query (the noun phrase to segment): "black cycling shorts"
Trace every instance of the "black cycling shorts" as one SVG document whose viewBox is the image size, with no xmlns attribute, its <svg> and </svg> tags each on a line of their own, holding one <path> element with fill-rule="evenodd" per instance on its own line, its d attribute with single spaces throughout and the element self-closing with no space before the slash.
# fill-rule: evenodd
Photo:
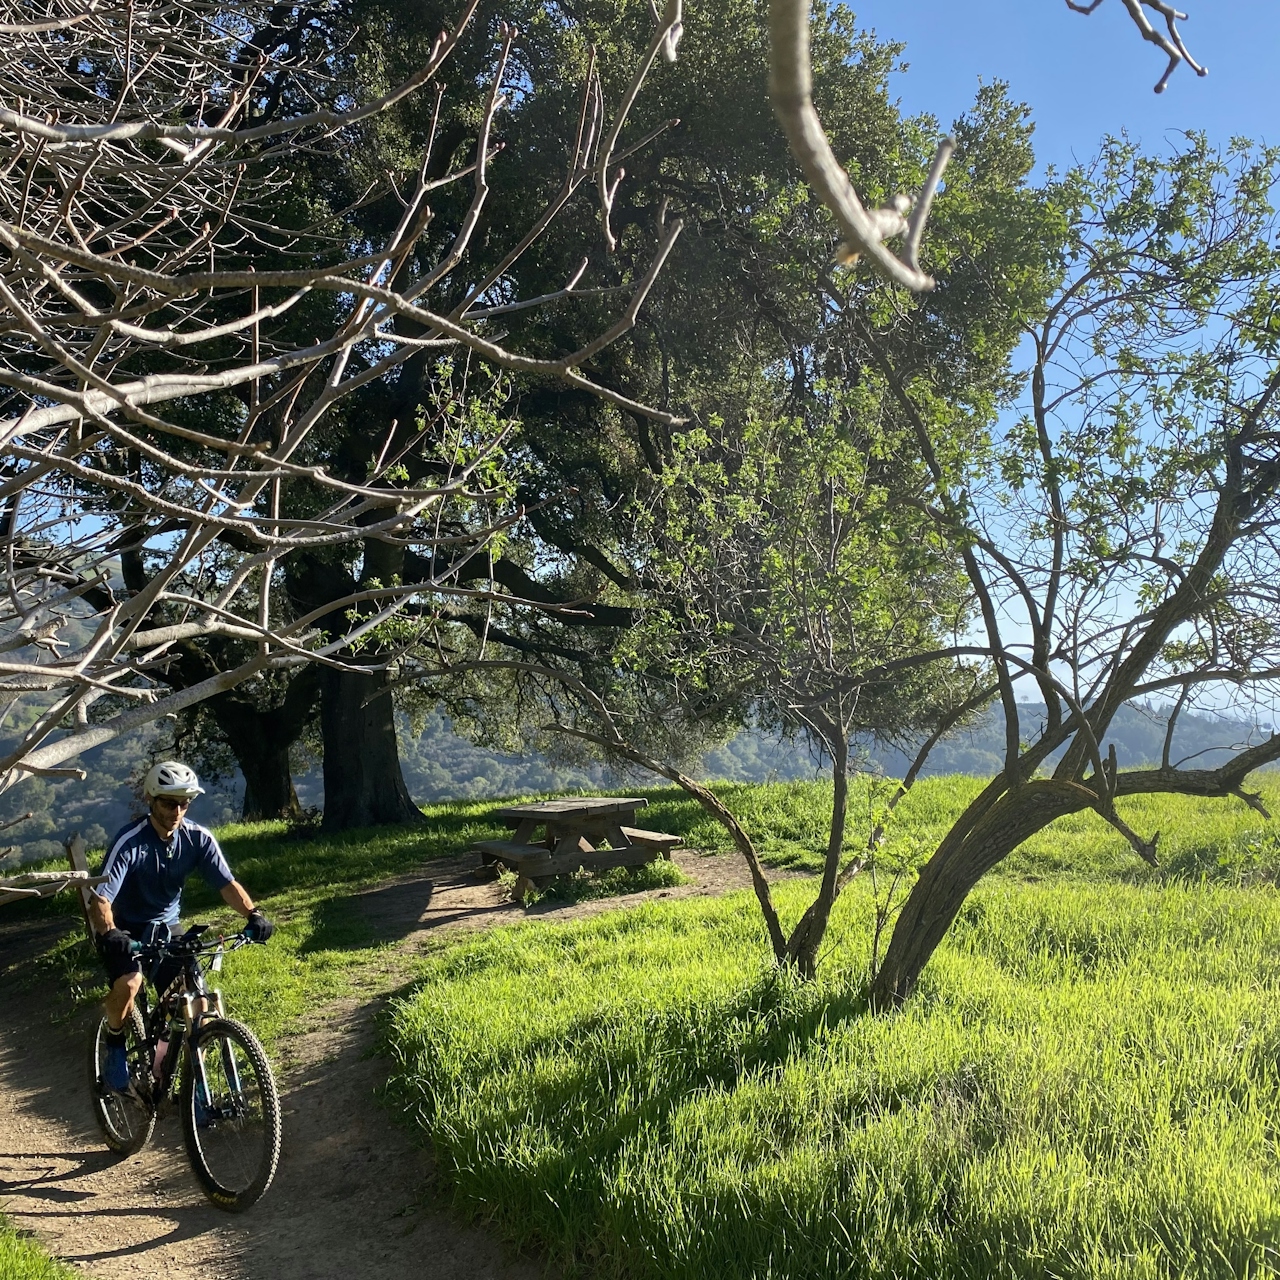
<svg viewBox="0 0 1280 1280">
<path fill-rule="evenodd" d="M 145 973 L 143 963 L 138 956 L 130 954 L 123 948 L 105 947 L 99 943 L 98 948 L 99 957 L 112 985 L 121 977 L 132 974 Z M 145 975 L 156 989 L 163 992 L 182 971 L 182 961 L 175 957 L 164 957 L 158 961 L 152 960 L 147 962 Z M 133 925 L 117 924 L 134 940 L 150 944 L 162 936 L 167 927 L 161 924 Z M 168 929 L 170 936 L 174 936 L 180 931 Z"/>
</svg>

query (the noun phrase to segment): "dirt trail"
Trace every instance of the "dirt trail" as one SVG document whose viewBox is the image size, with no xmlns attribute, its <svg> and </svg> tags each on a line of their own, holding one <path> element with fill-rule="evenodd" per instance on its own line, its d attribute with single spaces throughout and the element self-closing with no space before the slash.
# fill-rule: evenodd
<svg viewBox="0 0 1280 1280">
<path fill-rule="evenodd" d="M 160 1274 L 180 1280 L 397 1280 L 428 1275 L 434 1280 L 533 1280 L 547 1271 L 537 1260 L 514 1258 L 485 1233 L 431 1207 L 431 1160 L 375 1099 L 387 1066 L 369 1054 L 383 992 L 371 991 L 369 1000 L 330 1009 L 289 1043 L 280 1069 L 285 1144 L 277 1179 L 263 1202 L 235 1218 L 213 1208 L 197 1190 L 187 1164 L 177 1117 L 162 1119 L 147 1150 L 122 1162 L 104 1149 L 89 1110 L 84 1057 L 89 1018 L 55 1024 L 46 992 L 16 989 L 11 972 L 22 956 L 48 943 L 64 923 L 6 924 L 0 916 L 0 1207 L 17 1227 L 33 1232 L 51 1252 L 101 1280 Z M 475 881 L 473 856 L 434 862 L 358 898 L 367 918 L 408 960 L 424 940 L 443 929 L 479 928 L 536 916 L 568 920 L 652 898 L 719 893 L 747 882 L 739 859 L 682 853 L 675 857 L 694 881 L 691 885 L 569 906 L 542 903 L 527 911 L 510 903 L 498 885 Z M 395 986 L 395 964 L 383 987 Z"/>
</svg>

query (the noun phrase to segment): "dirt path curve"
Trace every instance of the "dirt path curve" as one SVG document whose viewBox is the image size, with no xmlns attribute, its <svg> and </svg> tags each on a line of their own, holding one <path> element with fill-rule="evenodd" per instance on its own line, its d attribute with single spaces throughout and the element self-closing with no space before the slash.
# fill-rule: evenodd
<svg viewBox="0 0 1280 1280">
<path fill-rule="evenodd" d="M 52 1020 L 45 991 L 17 989 L 10 973 L 20 957 L 50 942 L 66 922 L 6 924 L 0 916 L 0 1207 L 17 1227 L 33 1232 L 51 1252 L 100 1280 L 158 1274 L 174 1280 L 420 1280 L 534 1280 L 547 1272 L 536 1260 L 513 1258 L 491 1237 L 430 1206 L 431 1160 L 376 1100 L 375 1091 L 386 1075 L 386 1064 L 370 1056 L 383 991 L 333 1009 L 289 1041 L 280 1069 L 285 1135 L 279 1174 L 267 1196 L 250 1212 L 233 1218 L 213 1208 L 197 1190 L 185 1159 L 177 1117 L 163 1119 L 149 1148 L 121 1162 L 104 1150 L 89 1112 L 85 1060 L 88 1018 L 60 1024 Z M 508 902 L 499 886 L 474 880 L 472 857 L 439 861 L 358 897 L 367 919 L 409 959 L 425 939 L 444 929 L 484 927 L 535 916 L 566 920 L 653 898 L 716 893 L 745 884 L 745 870 L 737 858 L 676 854 L 693 884 L 571 906 L 542 904 L 526 911 Z"/>
</svg>

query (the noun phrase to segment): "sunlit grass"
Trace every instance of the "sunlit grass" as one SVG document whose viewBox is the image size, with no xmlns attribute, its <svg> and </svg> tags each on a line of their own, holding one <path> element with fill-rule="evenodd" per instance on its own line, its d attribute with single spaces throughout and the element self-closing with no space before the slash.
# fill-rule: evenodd
<svg viewBox="0 0 1280 1280">
<path fill-rule="evenodd" d="M 1160 832 L 1159 850 L 1165 873 L 1197 878 L 1202 874 L 1273 872 L 1280 868 L 1280 850 L 1264 848 L 1250 855 L 1249 845 L 1271 841 L 1272 824 L 1240 800 L 1160 795 L 1123 799 L 1117 805 L 1129 825 L 1145 836 Z M 766 784 L 717 784 L 713 787 L 742 822 L 768 862 L 817 872 L 826 846 L 832 785 L 824 780 Z M 1031 878 L 1067 872 L 1075 876 L 1148 878 L 1154 874 L 1136 857 L 1123 837 L 1093 812 L 1064 817 L 1029 840 L 1001 865 L 999 873 Z M 899 806 L 889 828 L 889 849 L 902 848 L 915 860 L 928 856 L 986 782 L 964 775 L 921 779 Z M 691 846 L 728 852 L 732 846 L 726 831 L 690 798 L 673 788 L 640 793 L 651 799 L 643 820 L 654 828 L 681 833 Z M 894 781 L 861 775 L 851 784 L 846 847 L 851 850 L 864 846 L 875 815 L 893 793 Z M 1249 779 L 1249 789 L 1260 792 L 1270 812 L 1280 813 L 1280 772 L 1266 772 Z"/>
<path fill-rule="evenodd" d="M 69 1280 L 78 1273 L 61 1263 L 50 1258 L 40 1246 L 28 1236 L 17 1231 L 7 1219 L 0 1215 L 0 1276 L 5 1280 Z"/>
<path fill-rule="evenodd" d="M 1280 846 L 1268 821 L 1239 801 L 1152 797 L 1121 804 L 1129 824 L 1146 836 L 1159 829 L 1163 870 L 1152 871 L 1094 814 L 1062 819 L 1018 850 L 978 888 L 902 1014 L 869 1018 L 861 1007 L 873 910 L 869 884 L 858 882 L 838 906 L 816 983 L 800 987 L 772 972 L 760 917 L 750 894 L 657 903 L 576 923 L 531 925 L 442 939 L 424 962 L 415 994 L 398 1008 L 388 1039 L 406 1112 L 439 1147 L 442 1172 L 461 1204 L 494 1221 L 511 1240 L 544 1245 L 560 1260 L 604 1276 L 746 1277 L 1223 1277 L 1277 1275 L 1280 1004 Z M 220 832 L 233 868 L 281 927 L 270 945 L 238 952 L 221 976 L 230 1006 L 276 1048 L 327 1003 L 407 977 L 407 958 L 373 928 L 351 895 L 502 833 L 493 801 L 429 807 L 423 826 L 297 839 L 277 823 Z M 771 864 L 815 870 L 826 842 L 829 784 L 718 785 Z M 925 779 L 903 803 L 890 833 L 890 856 L 924 857 L 983 784 L 971 778 Z M 683 835 L 690 846 L 731 856 L 727 834 L 682 792 L 647 789 L 643 825 Z M 101 994 L 101 972 L 74 932 L 14 977 L 54 979 L 73 1007 Z M 884 785 L 863 779 L 854 786 L 848 848 L 863 842 Z M 236 919 L 200 884 L 187 892 L 186 917 L 233 928 Z M 805 881 L 774 886 L 784 923 L 794 922 L 814 889 Z M 67 897 L 14 910 L 38 915 L 76 910 Z M 1280 778 L 1253 784 L 1280 809 Z M 596 882 L 588 892 L 631 891 L 621 880 Z"/>
<path fill-rule="evenodd" d="M 217 832 L 235 873 L 280 926 L 270 945 L 242 951 L 228 961 L 222 981 L 232 1007 L 271 1043 L 314 1006 L 351 990 L 354 971 L 379 962 L 393 941 L 380 940 L 350 898 L 353 893 L 506 832 L 492 814 L 505 801 L 489 800 L 427 806 L 421 827 L 374 828 L 328 836 L 298 836 L 281 823 L 229 826 Z M 1031 880 L 1065 873 L 1089 879 L 1153 882 L 1164 876 L 1246 881 L 1275 879 L 1280 853 L 1267 822 L 1240 801 L 1155 797 L 1121 802 L 1130 825 L 1143 832 L 1159 831 L 1166 872 L 1153 872 L 1135 857 L 1122 838 L 1092 813 L 1061 819 L 1005 860 L 996 876 Z M 718 783 L 715 789 L 737 813 L 772 865 L 818 870 L 826 840 L 831 784 L 818 781 L 755 785 Z M 891 829 L 889 852 L 905 848 L 915 859 L 924 858 L 983 784 L 973 777 L 924 778 L 902 803 Z M 632 790 L 649 801 L 642 820 L 651 828 L 682 835 L 690 846 L 733 856 L 727 833 L 691 798 L 674 787 Z M 73 933 L 39 959 L 38 966 L 82 1002 L 98 998 L 101 971 L 88 947 Z M 658 864 L 588 882 L 564 879 L 550 891 L 562 901 L 658 886 L 675 868 Z M 884 781 L 862 778 L 853 787 L 848 847 L 864 842 L 874 807 L 887 793 Z M 199 881 L 192 881 L 184 898 L 185 916 L 231 930 L 238 921 Z M 72 894 L 38 903 L 5 907 L 8 913 L 76 915 Z M 1280 811 L 1280 777 L 1264 774 L 1251 782 Z"/>
<path fill-rule="evenodd" d="M 746 896 L 658 905 L 565 926 L 528 925 L 451 945 L 426 961 L 418 991 L 398 1007 L 391 1036 L 399 1095 L 433 1139 L 460 1203 L 499 1221 L 505 1233 L 604 1275 L 671 1277 L 1222 1277 L 1274 1274 L 1280 1206 L 1276 1136 L 1280 1121 L 1280 899 L 1272 889 L 1002 882 L 980 890 L 904 1013 L 868 1017 L 858 998 L 869 946 L 866 901 L 856 892 L 841 911 L 820 981 L 800 987 L 765 971 L 759 918 Z M 803 891 L 783 885 L 779 899 L 794 914 Z"/>
</svg>

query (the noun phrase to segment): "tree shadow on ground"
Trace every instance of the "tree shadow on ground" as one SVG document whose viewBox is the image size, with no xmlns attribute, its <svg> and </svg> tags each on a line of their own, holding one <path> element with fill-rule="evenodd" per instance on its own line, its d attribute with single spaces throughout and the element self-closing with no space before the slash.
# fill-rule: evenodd
<svg viewBox="0 0 1280 1280">
<path fill-rule="evenodd" d="M 645 1152 L 684 1150 L 706 1126 L 714 1144 L 719 1104 L 729 1105 L 723 1123 L 735 1129 L 732 1145 L 719 1152 L 727 1184 L 736 1159 L 758 1159 L 763 1170 L 812 1137 L 804 1113 L 771 1098 L 768 1088 L 827 1035 L 873 1015 L 859 988 L 806 987 L 769 975 L 722 1002 L 640 1013 L 634 1009 L 591 1013 L 534 1040 L 517 1037 L 511 1052 L 471 1063 L 486 1078 L 473 1093 L 444 1074 L 432 1089 L 432 1066 L 387 1035 L 401 1066 L 390 1085 L 393 1099 L 432 1134 L 458 1200 L 484 1204 L 517 1239 L 553 1240 L 570 1256 L 581 1246 L 606 1270 L 632 1247 L 663 1249 L 674 1241 L 648 1219 L 671 1171 L 649 1166 Z M 794 1208 L 776 1182 L 763 1175 L 758 1181 L 748 1177 L 703 1205 L 691 1187 L 680 1203 L 686 1252 L 668 1257 L 671 1275 L 758 1276 L 773 1272 L 778 1260 L 773 1253 L 795 1228 Z M 930 1100 L 934 1083 L 921 1079 L 895 1089 L 874 1081 L 851 1085 L 840 1121 L 845 1134 Z M 835 1221 L 806 1224 L 816 1232 L 795 1251 L 807 1259 L 785 1275 L 863 1274 L 846 1266 Z M 751 1116 L 731 1120 L 739 1091 Z M 700 1243 L 698 1221 L 705 1210 L 710 1239 Z M 846 1191 L 834 1173 L 831 1194 L 839 1204 Z M 727 1268 L 723 1248 L 736 1249 L 736 1267 Z M 412 985 L 398 994 L 412 998 Z"/>
<path fill-rule="evenodd" d="M 398 942 L 411 933 L 423 927 L 422 920 L 430 905 L 435 891 L 433 878 L 422 874 L 405 878 L 371 891 L 337 895 L 319 903 L 311 909 L 312 932 L 298 951 L 304 955 L 324 951 L 349 951 Z"/>
<path fill-rule="evenodd" d="M 609 1011 L 587 1015 L 543 1037 L 521 1038 L 517 1052 L 486 1067 L 489 1074 L 527 1081 L 514 1105 L 535 1124 L 572 1114 L 582 1122 L 574 1126 L 577 1142 L 562 1130 L 570 1164 L 596 1164 L 603 1178 L 613 1157 L 640 1128 L 666 1133 L 680 1110 L 697 1095 L 732 1091 L 746 1080 L 767 1078 L 804 1054 L 809 1045 L 852 1020 L 872 1016 L 862 990 L 826 991 L 798 984 L 784 975 L 769 974 L 721 1005 L 671 1009 L 646 1018 L 641 1033 L 624 1033 L 619 1020 L 630 1016 Z M 529 1072 L 528 1063 L 556 1060 L 565 1065 L 554 1071 Z M 416 984 L 409 983 L 392 1000 L 411 998 Z M 620 1096 L 636 1100 L 631 1107 L 618 1106 Z"/>
<path fill-rule="evenodd" d="M 466 852 L 433 860 L 414 871 L 373 887 L 334 895 L 311 908 L 313 933 L 299 950 L 304 954 L 328 950 L 350 950 L 399 943 L 414 935 L 437 934 L 453 928 L 472 928 L 568 915 L 585 908 L 606 910 L 629 894 L 650 891 L 685 879 L 671 863 L 661 862 L 638 868 L 624 868 L 593 877 L 558 877 L 556 888 L 523 905 L 513 900 L 507 887 L 496 882 L 496 869 L 481 867 L 476 853 Z"/>
</svg>

